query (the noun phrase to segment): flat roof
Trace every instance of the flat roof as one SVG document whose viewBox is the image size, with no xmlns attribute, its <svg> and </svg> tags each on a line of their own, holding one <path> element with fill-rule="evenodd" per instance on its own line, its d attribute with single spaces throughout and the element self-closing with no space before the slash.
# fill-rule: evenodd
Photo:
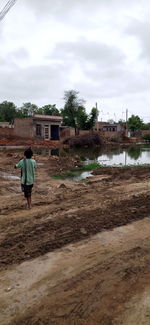
<svg viewBox="0 0 150 325">
<path fill-rule="evenodd" d="M 63 117 L 61 116 L 48 115 L 36 114 L 32 117 L 35 119 L 39 119 L 54 120 L 61 120 L 59 121 L 63 120 Z"/>
</svg>

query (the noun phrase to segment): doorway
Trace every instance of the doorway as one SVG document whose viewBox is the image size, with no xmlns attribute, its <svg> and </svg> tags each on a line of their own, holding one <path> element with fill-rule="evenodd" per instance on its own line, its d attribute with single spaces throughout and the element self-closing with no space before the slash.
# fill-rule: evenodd
<svg viewBox="0 0 150 325">
<path fill-rule="evenodd" d="M 59 126 L 57 125 L 51 125 L 51 139 L 54 140 L 59 140 Z"/>
</svg>

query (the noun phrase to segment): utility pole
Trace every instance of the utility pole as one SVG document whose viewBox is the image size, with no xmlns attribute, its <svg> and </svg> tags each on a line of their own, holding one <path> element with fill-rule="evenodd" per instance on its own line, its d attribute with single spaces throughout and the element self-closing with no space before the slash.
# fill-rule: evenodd
<svg viewBox="0 0 150 325">
<path fill-rule="evenodd" d="M 128 138 L 128 122 L 127 124 L 128 120 L 128 109 L 126 109 L 126 135 Z"/>
<path fill-rule="evenodd" d="M 98 108 L 97 101 L 95 105 L 97 112 L 96 122 L 96 126 L 97 132 L 99 128 L 98 125 Z"/>
</svg>

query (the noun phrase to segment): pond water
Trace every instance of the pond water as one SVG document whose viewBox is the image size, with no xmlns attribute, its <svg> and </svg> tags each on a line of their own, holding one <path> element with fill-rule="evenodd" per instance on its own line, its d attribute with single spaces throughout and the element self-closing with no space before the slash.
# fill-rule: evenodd
<svg viewBox="0 0 150 325">
<path fill-rule="evenodd" d="M 84 165 L 91 163 L 96 162 L 104 166 L 118 166 L 137 165 L 150 164 L 150 144 L 142 144 L 140 145 L 132 146 L 123 148 L 119 146 L 113 147 L 92 148 L 72 149 L 52 149 L 50 150 L 45 148 L 41 149 L 33 150 L 37 154 L 49 155 L 60 156 L 64 156 L 79 157 Z M 82 172 L 77 172 L 73 177 L 67 177 L 68 180 L 73 180 L 78 181 L 82 179 L 86 179 L 88 177 L 92 176 L 91 171 L 86 171 Z"/>
<path fill-rule="evenodd" d="M 95 157 L 90 157 L 92 156 L 87 157 L 86 161 L 84 162 L 87 164 L 94 161 L 99 163 L 100 164 L 108 166 L 122 166 L 133 165 L 150 164 L 150 145 L 138 145 L 140 146 L 136 146 L 125 148 L 115 148 L 107 150 L 105 149 L 100 152 L 95 153 Z"/>
<path fill-rule="evenodd" d="M 90 163 L 97 162 L 100 164 L 108 166 L 133 165 L 146 164 L 150 164 L 150 144 L 144 144 L 140 145 L 132 146 L 124 148 L 117 146 L 112 148 L 108 147 L 99 148 L 95 148 L 69 149 L 60 149 L 50 150 L 49 152 L 45 153 L 50 155 L 67 156 L 67 155 L 72 156 L 78 156 L 82 160 L 84 164 L 88 164 Z"/>
<path fill-rule="evenodd" d="M 132 146 L 124 148 L 120 147 L 121 146 L 111 147 L 94 148 L 66 149 L 50 149 L 45 148 L 41 149 L 34 149 L 34 153 L 42 155 L 57 156 L 68 156 L 68 155 L 73 157 L 77 156 L 82 160 L 84 164 L 88 164 L 90 163 L 97 162 L 100 164 L 108 166 L 130 165 L 149 164 L 150 164 L 150 144 L 142 144 L 140 145 Z M 13 151 L 12 148 L 11 146 L 11 150 Z M 10 147 L 9 150 L 10 152 Z M 20 150 L 15 150 L 18 151 Z"/>
<path fill-rule="evenodd" d="M 83 163 L 84 165 L 89 164 L 95 162 L 100 164 L 104 166 L 122 166 L 133 165 L 150 164 L 150 144 L 144 144 L 140 145 L 132 146 L 124 148 L 117 146 L 112 148 L 108 147 L 96 148 L 68 149 L 57 149 L 49 150 L 42 153 L 44 154 L 62 156 L 66 156 L 79 157 Z M 67 180 L 71 180 L 78 181 L 86 178 L 92 176 L 91 172 L 77 172 L 76 175 L 67 177 Z"/>
</svg>

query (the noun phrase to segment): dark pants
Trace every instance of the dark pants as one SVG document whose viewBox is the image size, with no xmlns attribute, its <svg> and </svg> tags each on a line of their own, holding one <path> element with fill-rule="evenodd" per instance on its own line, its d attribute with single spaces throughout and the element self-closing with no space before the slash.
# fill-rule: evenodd
<svg viewBox="0 0 150 325">
<path fill-rule="evenodd" d="M 24 192 L 24 197 L 26 198 L 31 197 L 32 189 L 33 187 L 33 183 L 32 185 L 28 185 L 22 184 L 21 185 L 22 192 Z"/>
</svg>

